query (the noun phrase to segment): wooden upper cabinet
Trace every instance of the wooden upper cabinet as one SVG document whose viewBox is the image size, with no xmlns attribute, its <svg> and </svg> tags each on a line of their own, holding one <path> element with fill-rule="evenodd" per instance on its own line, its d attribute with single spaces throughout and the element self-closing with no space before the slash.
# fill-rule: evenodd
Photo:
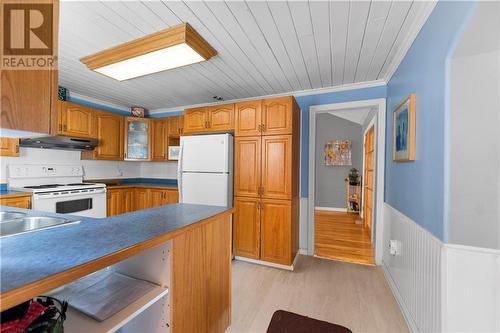
<svg viewBox="0 0 500 333">
<path fill-rule="evenodd" d="M 124 117 L 114 113 L 97 110 L 94 110 L 94 120 L 96 136 L 98 141 L 98 145 L 93 152 L 82 152 L 82 158 L 89 158 L 101 160 L 123 160 L 124 156 L 123 146 L 124 144 Z"/>
<path fill-rule="evenodd" d="M 202 132 L 208 130 L 208 113 L 206 107 L 201 107 L 203 108 L 198 108 L 186 110 L 184 116 L 184 133 Z"/>
<path fill-rule="evenodd" d="M 292 125 L 294 101 L 293 97 L 289 96 L 290 97 L 284 97 L 262 100 L 262 135 L 279 135 L 292 134 Z"/>
<path fill-rule="evenodd" d="M 151 160 L 157 161 L 166 160 L 167 156 L 167 149 L 168 121 L 165 119 L 154 119 L 151 123 Z"/>
<path fill-rule="evenodd" d="M 282 136 L 262 136 L 262 188 L 261 192 L 263 198 L 288 199 L 292 198 L 292 135 L 286 135 Z"/>
<path fill-rule="evenodd" d="M 184 117 L 182 116 L 176 116 L 172 117 L 168 117 L 167 119 L 168 129 L 168 135 L 169 137 L 173 137 L 180 136 L 183 132 L 184 121 Z"/>
<path fill-rule="evenodd" d="M 1 137 L 0 140 L 0 156 L 4 156 L 17 157 L 19 156 L 19 141 L 21 141 L 17 138 L 11 138 Z"/>
<path fill-rule="evenodd" d="M 235 197 L 234 203 L 235 210 L 233 228 L 233 248 L 235 256 L 240 256 L 257 259 L 260 259 L 260 235 L 261 231 L 260 200 L 257 198 Z"/>
<path fill-rule="evenodd" d="M 225 105 L 219 105 L 208 107 L 208 127 L 210 131 L 228 131 L 234 129 L 234 104 L 229 104 Z"/>
<path fill-rule="evenodd" d="M 4 69 L 0 70 L 0 128 L 26 131 L 40 133 L 55 134 L 55 126 L 57 118 L 57 106 L 58 76 L 57 67 L 51 70 L 11 70 Z M 53 37 L 52 50 L 53 55 L 58 55 L 59 9 L 59 0 L 52 0 L 53 7 L 52 24 Z M 56 66 L 58 59 L 54 59 Z"/>
<path fill-rule="evenodd" d="M 124 159 L 127 160 L 145 161 L 150 160 L 151 154 L 151 119 L 131 117 L 127 117 L 125 121 L 125 152 Z"/>
<path fill-rule="evenodd" d="M 178 124 L 179 132 L 181 135 L 184 134 L 184 116 L 182 115 L 183 116 L 178 116 Z"/>
<path fill-rule="evenodd" d="M 256 101 L 253 101 L 237 103 L 235 105 L 235 136 L 252 136 L 261 135 L 262 118 L 261 111 L 262 107 L 262 103 L 261 99 Z"/>
<path fill-rule="evenodd" d="M 261 136 L 256 137 L 236 137 L 235 141 L 234 158 L 234 196 L 245 196 L 256 197 L 260 195 L 261 177 Z"/>
<path fill-rule="evenodd" d="M 56 102 L 53 97 L 53 90 L 57 91 L 57 75 L 54 79 L 53 71 L 45 70 L 1 70 L 1 105 L 0 109 L 1 119 L 0 128 L 19 130 L 49 134 L 51 129 L 51 118 L 57 116 L 57 109 Z"/>
<path fill-rule="evenodd" d="M 291 246 L 291 200 L 282 200 L 262 199 L 260 212 L 261 218 L 261 259 L 280 264 L 290 265 L 293 258 L 291 258 L 292 253 Z"/>
<path fill-rule="evenodd" d="M 59 105 L 58 128 L 57 133 L 61 135 L 73 136 L 85 138 L 95 137 L 93 109 L 85 106 L 69 102 L 60 101 Z"/>
</svg>

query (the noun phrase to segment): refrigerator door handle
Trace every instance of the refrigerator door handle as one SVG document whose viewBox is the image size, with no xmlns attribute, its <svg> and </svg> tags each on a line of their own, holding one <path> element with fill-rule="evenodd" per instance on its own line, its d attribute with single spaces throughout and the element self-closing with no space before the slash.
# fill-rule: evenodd
<svg viewBox="0 0 500 333">
<path fill-rule="evenodd" d="M 177 179 L 178 183 L 179 203 L 181 203 L 183 202 L 182 197 L 182 180 L 183 164 L 182 166 L 183 158 L 183 145 L 181 144 L 179 152 L 178 166 Z"/>
</svg>

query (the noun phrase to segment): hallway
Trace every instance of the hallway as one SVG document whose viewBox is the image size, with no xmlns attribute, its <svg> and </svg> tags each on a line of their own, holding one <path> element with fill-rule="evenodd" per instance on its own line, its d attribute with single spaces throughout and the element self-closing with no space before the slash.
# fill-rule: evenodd
<svg viewBox="0 0 500 333">
<path fill-rule="evenodd" d="M 374 251 L 371 242 L 369 230 L 362 225 L 354 223 L 360 219 L 359 215 L 340 212 L 317 210 L 315 212 L 315 255 L 319 257 L 356 263 L 369 264 L 374 265 Z"/>
</svg>

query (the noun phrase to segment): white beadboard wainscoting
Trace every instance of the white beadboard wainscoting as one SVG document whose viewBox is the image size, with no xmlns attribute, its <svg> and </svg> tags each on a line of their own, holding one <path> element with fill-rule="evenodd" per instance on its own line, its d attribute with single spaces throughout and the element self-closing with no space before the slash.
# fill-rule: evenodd
<svg viewBox="0 0 500 333">
<path fill-rule="evenodd" d="M 451 244 L 445 244 L 442 251 L 443 255 L 443 288 L 442 292 L 443 312 L 443 332 L 500 332 L 500 251 L 496 250 Z"/>
<path fill-rule="evenodd" d="M 496 250 L 451 244 L 445 244 L 415 222 L 385 202 L 384 249 L 382 266 L 387 280 L 400 306 L 411 332 L 500 332 L 500 251 Z M 400 255 L 390 255 L 389 248 L 389 240 L 397 240 L 401 242 Z"/>
<path fill-rule="evenodd" d="M 386 278 L 399 304 L 411 331 L 416 332 L 436 332 L 441 331 L 441 254 L 442 242 L 409 218 L 385 202 L 384 244 L 383 267 Z M 392 256 L 389 251 L 389 243 L 390 239 L 401 241 L 401 255 Z"/>
</svg>

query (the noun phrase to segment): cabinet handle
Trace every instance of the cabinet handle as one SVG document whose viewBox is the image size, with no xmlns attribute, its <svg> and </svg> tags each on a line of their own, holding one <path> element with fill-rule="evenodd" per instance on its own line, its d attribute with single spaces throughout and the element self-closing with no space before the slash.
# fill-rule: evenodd
<svg viewBox="0 0 500 333">
<path fill-rule="evenodd" d="M 265 132 L 266 130 L 266 125 L 264 124 L 262 124 L 262 130 L 260 131 Z"/>
<path fill-rule="evenodd" d="M 67 125 L 63 125 L 63 130 L 66 131 L 67 131 Z"/>
<path fill-rule="evenodd" d="M 15 150 L 16 153 L 19 153 L 19 145 L 16 145 Z"/>
<path fill-rule="evenodd" d="M 258 128 L 258 132 L 261 132 L 261 126 L 259 123 Z"/>
</svg>

